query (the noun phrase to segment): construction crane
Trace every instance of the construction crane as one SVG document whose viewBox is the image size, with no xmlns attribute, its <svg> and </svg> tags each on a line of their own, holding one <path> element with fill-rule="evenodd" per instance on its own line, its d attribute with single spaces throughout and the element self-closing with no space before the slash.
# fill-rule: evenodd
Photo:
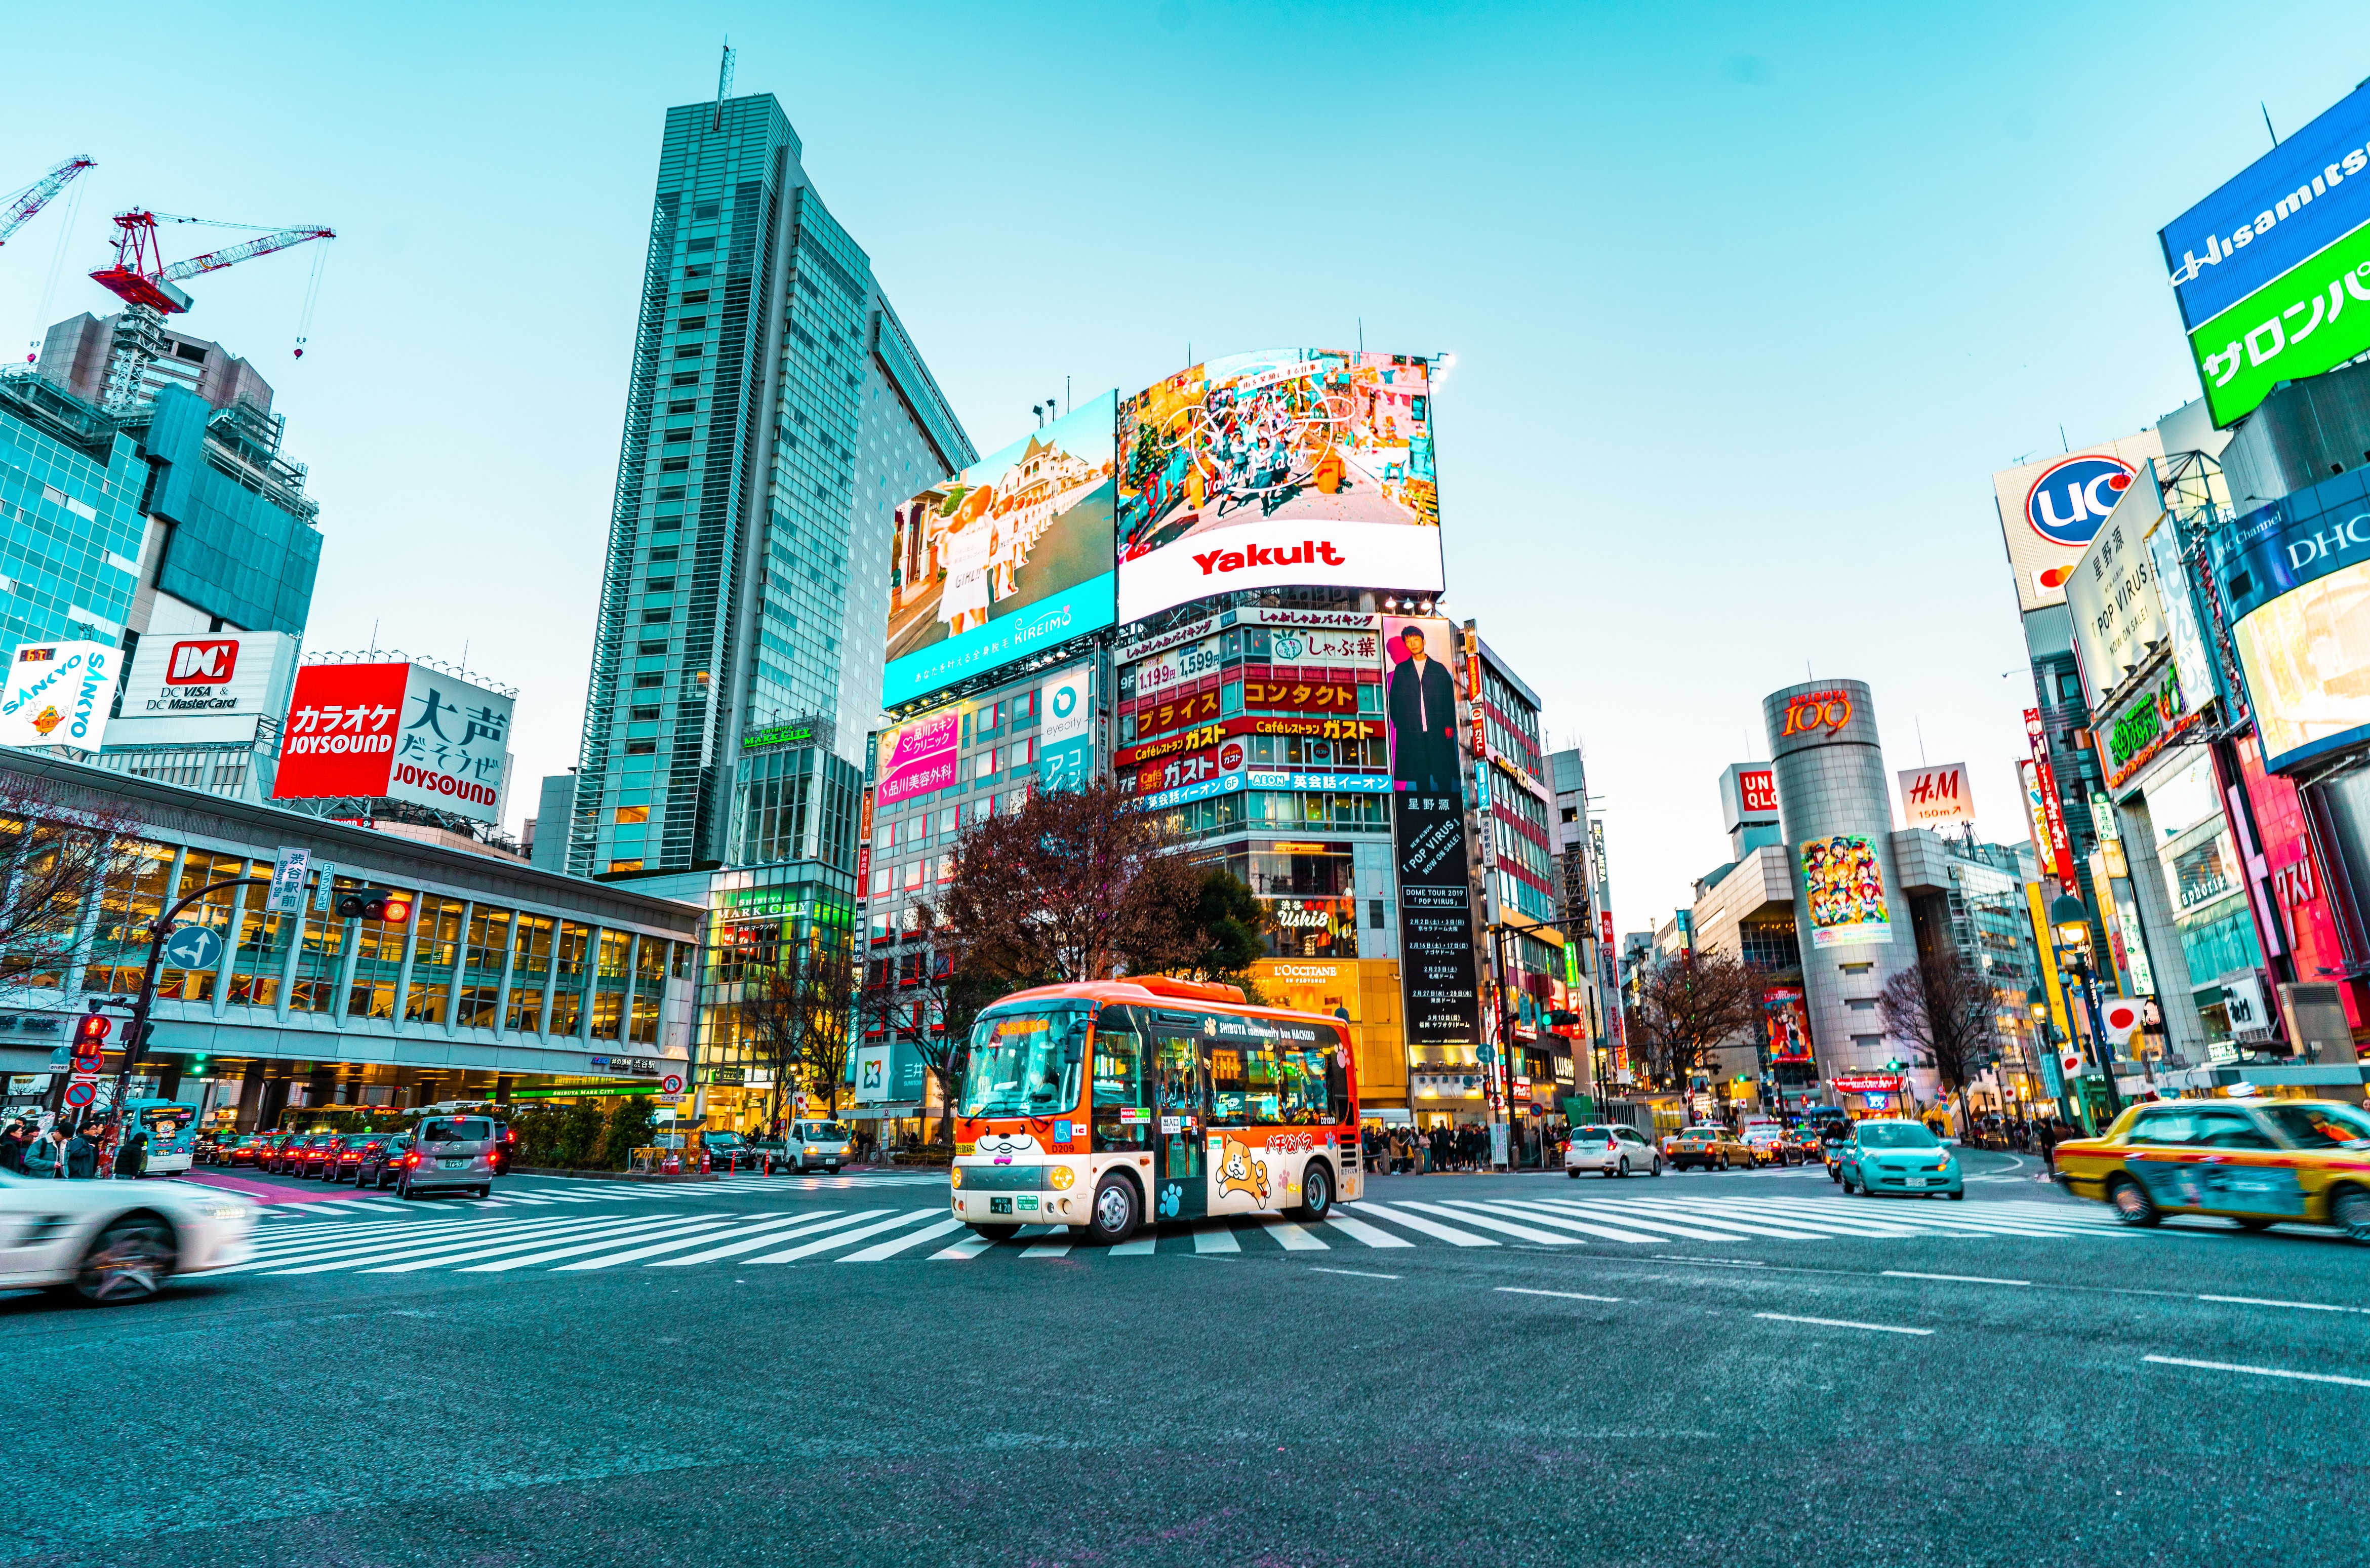
<svg viewBox="0 0 2370 1568">
<path fill-rule="evenodd" d="M 307 225 L 265 234 L 239 244 L 169 264 L 165 263 L 155 232 L 159 214 L 146 210 L 131 210 L 115 214 L 117 256 L 115 265 L 92 271 L 91 278 L 126 302 L 114 334 L 100 401 L 109 408 L 125 407 L 136 401 L 147 365 L 165 352 L 164 316 L 188 311 L 193 302 L 178 282 L 313 240 L 335 238 L 333 229 Z"/>
<path fill-rule="evenodd" d="M 38 213 L 66 186 L 86 170 L 96 166 L 92 158 L 78 156 L 63 161 L 31 184 L 8 196 L 5 210 L 0 210 L 0 245 L 4 245 L 15 231 Z"/>
</svg>

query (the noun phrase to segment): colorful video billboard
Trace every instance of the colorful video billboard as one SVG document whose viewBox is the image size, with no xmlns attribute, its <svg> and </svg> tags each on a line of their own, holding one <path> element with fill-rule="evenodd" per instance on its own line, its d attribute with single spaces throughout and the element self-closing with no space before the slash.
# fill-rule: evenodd
<svg viewBox="0 0 2370 1568">
<path fill-rule="evenodd" d="M 1890 942 L 1892 933 L 1881 868 L 1872 839 L 1861 836 L 1834 835 L 1801 845 L 1801 863 L 1814 949 Z"/>
<path fill-rule="evenodd" d="M 1126 623 L 1212 594 L 1271 586 L 1319 585 L 1438 592 L 1444 585 L 1431 414 L 1431 367 L 1421 356 L 1282 348 L 1235 355 L 1188 367 L 1119 406 L 1118 615 Z"/>
<path fill-rule="evenodd" d="M 953 480 L 911 498 L 895 511 L 883 706 L 892 707 L 1113 623 L 1114 393 L 1107 392 L 966 468 Z"/>
</svg>

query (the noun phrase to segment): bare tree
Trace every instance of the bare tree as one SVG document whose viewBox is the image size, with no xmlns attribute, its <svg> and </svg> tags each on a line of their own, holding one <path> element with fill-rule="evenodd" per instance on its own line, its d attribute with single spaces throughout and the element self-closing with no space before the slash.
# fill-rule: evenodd
<svg viewBox="0 0 2370 1568">
<path fill-rule="evenodd" d="M 853 963 L 843 933 L 820 930 L 790 940 L 768 942 L 738 954 L 731 963 L 739 975 L 741 997 L 735 1012 L 739 1032 L 752 1058 L 768 1069 L 772 1078 L 771 1120 L 782 1121 L 785 1089 L 801 1085 L 811 1093 L 822 1093 L 834 1118 L 846 1071 L 857 997 Z"/>
<path fill-rule="evenodd" d="M 866 1033 L 909 1042 L 938 1089 L 940 1100 L 938 1143 L 951 1143 L 953 1107 L 968 1060 L 971 1029 L 980 1011 L 1009 988 L 961 969 L 931 941 L 934 928 L 925 910 L 917 931 L 887 955 L 873 960 L 860 1009 Z"/>
<path fill-rule="evenodd" d="M 79 804 L 63 788 L 36 774 L 0 773 L 0 993 L 72 986 L 84 909 L 104 882 L 128 876 L 140 826 L 138 819 L 117 811 Z"/>
<path fill-rule="evenodd" d="M 768 962 L 760 963 L 744 956 L 737 963 L 741 997 L 736 1009 L 739 1034 L 752 1060 L 768 1071 L 771 1086 L 768 1130 L 783 1122 L 784 1096 L 798 1080 L 804 1043 L 795 979 L 773 965 L 778 952 L 764 955 Z"/>
<path fill-rule="evenodd" d="M 1195 920 L 1205 880 L 1202 870 L 1184 859 L 1158 819 L 1109 780 L 1074 790 L 1034 792 L 1018 812 L 973 825 L 957 845 L 954 875 L 929 911 L 936 946 L 959 970 L 1007 989 L 1034 985 L 1110 978 L 1115 971 L 1156 973 L 1196 962 L 1206 946 Z"/>
<path fill-rule="evenodd" d="M 1879 996 L 1879 1011 L 1888 1033 L 1909 1043 L 1920 1066 L 1932 1066 L 1945 1093 L 1955 1102 L 1962 1132 L 1971 1126 L 1963 1094 L 1975 1071 L 1998 1049 L 1997 1002 L 1988 979 L 1956 949 L 1927 952 L 1915 968 L 1894 974 Z"/>
<path fill-rule="evenodd" d="M 1637 1002 L 1629 1013 L 1631 1050 L 1643 1056 L 1651 1075 L 1683 1095 L 1710 1054 L 1761 1025 L 1764 970 L 1739 958 L 1722 953 L 1684 951 L 1653 964 L 1640 975 Z"/>
</svg>

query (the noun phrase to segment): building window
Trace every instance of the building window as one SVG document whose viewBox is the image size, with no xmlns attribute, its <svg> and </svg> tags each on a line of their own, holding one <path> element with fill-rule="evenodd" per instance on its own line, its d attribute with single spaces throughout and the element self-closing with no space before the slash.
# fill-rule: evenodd
<svg viewBox="0 0 2370 1568">
<path fill-rule="evenodd" d="M 615 821 L 620 824 L 647 823 L 650 809 L 646 805 L 635 806 L 622 806 L 616 809 Z"/>
<path fill-rule="evenodd" d="M 507 1028 L 513 1032 L 535 1032 L 540 1029 L 544 993 L 549 976 L 554 923 L 551 917 L 521 913 L 513 929 L 512 963 L 512 980 Z"/>
<path fill-rule="evenodd" d="M 696 386 L 700 378 L 696 371 L 688 373 L 677 373 L 672 376 L 671 386 Z"/>
<path fill-rule="evenodd" d="M 681 345 L 678 349 L 675 356 L 678 360 L 702 356 L 705 345 L 696 343 Z"/>
<path fill-rule="evenodd" d="M 643 619 L 647 626 L 671 623 L 672 610 L 668 608 L 645 609 Z"/>
<path fill-rule="evenodd" d="M 679 302 L 685 306 L 706 304 L 710 297 L 708 290 L 701 290 L 684 293 Z"/>
<path fill-rule="evenodd" d="M 660 719 L 662 710 L 661 705 L 633 706 L 629 710 L 629 721 L 637 722 L 654 721 Z"/>
<path fill-rule="evenodd" d="M 677 325 L 678 331 L 692 331 L 704 329 L 708 326 L 707 318 L 703 316 L 681 318 Z"/>
<path fill-rule="evenodd" d="M 688 463 L 687 457 L 670 457 L 662 460 L 661 467 L 662 473 L 682 472 L 687 470 Z"/>
<path fill-rule="evenodd" d="M 638 674 L 633 681 L 634 688 L 639 690 L 662 688 L 664 682 L 664 674 L 653 672 Z"/>
<path fill-rule="evenodd" d="M 639 740 L 627 742 L 624 752 L 627 756 L 655 755 L 655 740 Z M 633 869 L 639 869 L 638 861 Z"/>
<path fill-rule="evenodd" d="M 642 655 L 662 655 L 667 651 L 668 644 L 664 640 L 646 640 L 639 643 L 638 652 Z"/>
</svg>

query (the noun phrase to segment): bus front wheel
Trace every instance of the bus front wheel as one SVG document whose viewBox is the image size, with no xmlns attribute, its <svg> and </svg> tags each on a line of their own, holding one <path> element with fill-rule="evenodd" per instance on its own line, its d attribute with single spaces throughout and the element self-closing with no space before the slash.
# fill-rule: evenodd
<svg viewBox="0 0 2370 1568">
<path fill-rule="evenodd" d="M 1140 1225 L 1141 1201 L 1133 1182 L 1124 1175 L 1115 1172 L 1105 1176 L 1096 1189 L 1087 1228 L 1089 1242 L 1100 1245 L 1113 1244 L 1127 1239 Z"/>
</svg>

